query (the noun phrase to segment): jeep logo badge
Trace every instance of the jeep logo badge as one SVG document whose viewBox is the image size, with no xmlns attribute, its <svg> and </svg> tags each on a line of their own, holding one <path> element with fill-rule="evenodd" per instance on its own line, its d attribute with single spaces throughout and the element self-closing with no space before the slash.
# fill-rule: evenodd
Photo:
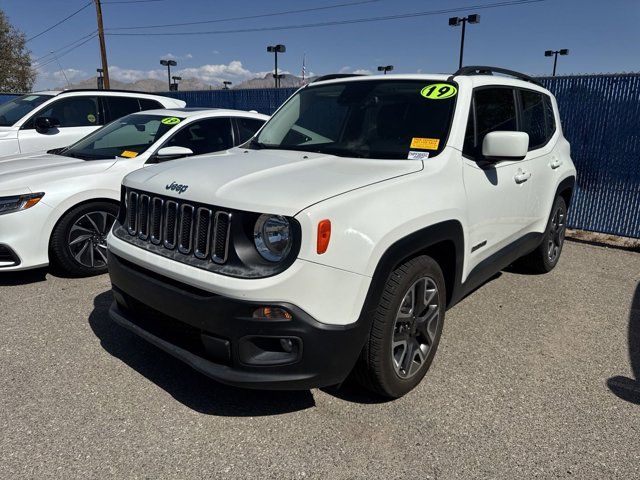
<svg viewBox="0 0 640 480">
<path fill-rule="evenodd" d="M 166 190 L 170 190 L 175 191 L 179 194 L 183 193 L 184 192 L 188 189 L 188 185 L 178 184 L 176 182 L 172 182 L 171 184 L 166 185 Z"/>
</svg>

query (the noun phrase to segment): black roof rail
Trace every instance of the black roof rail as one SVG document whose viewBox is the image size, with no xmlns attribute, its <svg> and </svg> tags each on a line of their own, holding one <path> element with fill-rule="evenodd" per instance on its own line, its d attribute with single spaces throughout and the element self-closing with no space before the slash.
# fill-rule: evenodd
<svg viewBox="0 0 640 480">
<path fill-rule="evenodd" d="M 164 96 L 159 92 L 148 92 L 131 90 L 121 89 L 108 89 L 86 88 L 76 88 L 70 89 L 60 91 L 59 95 L 72 92 L 110 92 L 123 93 L 142 94 L 158 96 Z"/>
<path fill-rule="evenodd" d="M 317 77 L 310 83 L 314 83 L 320 81 L 324 81 L 343 78 L 355 77 L 360 76 L 364 76 L 360 74 L 340 73 L 336 73 L 338 74 L 329 74 Z"/>
<path fill-rule="evenodd" d="M 450 82 L 455 76 L 474 75 L 493 75 L 493 73 L 498 73 L 506 75 L 525 81 L 533 83 L 537 85 L 542 86 L 537 80 L 525 74 L 515 71 L 498 67 L 486 66 L 465 66 L 458 70 L 449 77 Z"/>
</svg>

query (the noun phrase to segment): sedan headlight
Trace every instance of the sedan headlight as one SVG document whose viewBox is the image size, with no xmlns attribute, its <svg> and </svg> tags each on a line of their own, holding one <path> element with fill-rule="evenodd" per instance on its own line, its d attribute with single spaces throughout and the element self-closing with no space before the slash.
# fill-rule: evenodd
<svg viewBox="0 0 640 480">
<path fill-rule="evenodd" d="M 32 207 L 38 203 L 45 194 L 41 192 L 39 193 L 35 193 L 20 195 L 5 197 L 0 197 L 0 215 L 6 214 L 28 209 Z"/>
<path fill-rule="evenodd" d="M 254 227 L 254 242 L 257 250 L 264 259 L 273 262 L 278 262 L 284 259 L 290 251 L 292 243 L 291 228 L 289 222 L 285 217 L 276 215 L 263 214 L 257 220 Z"/>
</svg>

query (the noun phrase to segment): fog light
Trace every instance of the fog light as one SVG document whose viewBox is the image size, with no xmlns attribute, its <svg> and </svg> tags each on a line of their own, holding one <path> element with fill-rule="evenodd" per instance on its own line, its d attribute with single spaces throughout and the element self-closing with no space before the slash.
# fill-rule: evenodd
<svg viewBox="0 0 640 480">
<path fill-rule="evenodd" d="M 254 311 L 252 316 L 253 318 L 275 320 L 291 320 L 292 316 L 289 312 L 282 308 L 278 307 L 260 307 Z"/>
<path fill-rule="evenodd" d="M 285 353 L 291 353 L 293 350 L 294 345 L 292 340 L 288 338 L 284 338 L 280 339 L 280 344 Z"/>
</svg>

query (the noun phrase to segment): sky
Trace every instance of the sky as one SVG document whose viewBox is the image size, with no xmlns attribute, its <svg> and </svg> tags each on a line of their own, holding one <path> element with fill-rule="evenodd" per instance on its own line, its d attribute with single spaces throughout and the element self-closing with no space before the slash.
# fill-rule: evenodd
<svg viewBox="0 0 640 480">
<path fill-rule="evenodd" d="M 107 49 L 111 78 L 130 82 L 142 78 L 166 79 L 166 69 L 158 64 L 161 58 L 174 58 L 179 64 L 171 74 L 197 78 L 214 86 L 227 79 L 236 84 L 255 76 L 262 76 L 273 70 L 273 55 L 266 52 L 267 44 L 286 44 L 287 51 L 279 56 L 279 68 L 301 76 L 302 60 L 306 56 L 307 74 L 324 74 L 340 72 L 375 73 L 378 65 L 394 64 L 394 73 L 438 73 L 455 71 L 458 64 L 461 27 L 448 27 L 448 17 L 477 13 L 481 15 L 480 24 L 467 25 L 464 64 L 500 66 L 536 75 L 550 74 L 553 60 L 544 56 L 544 50 L 568 48 L 571 54 L 559 58 L 558 74 L 640 71 L 640 0 L 545 0 L 530 4 L 483 8 L 505 0 L 204 0 L 102 0 Z M 98 39 L 89 37 L 97 29 L 95 7 L 91 4 L 63 23 L 27 43 L 34 59 L 40 58 L 36 90 L 65 85 L 64 73 L 71 83 L 92 76 L 100 64 Z M 0 0 L 0 7 L 8 16 L 10 21 L 31 38 L 86 5 L 89 0 Z M 460 8 L 459 12 L 411 15 L 398 19 L 307 28 L 193 35 L 183 33 L 279 27 L 437 11 Z M 197 25 L 142 29 L 141 26 L 216 21 Z M 283 12 L 339 5 L 345 6 L 299 13 Z M 114 33 L 160 33 L 155 36 L 118 36 Z M 253 19 L 227 20 L 227 18 L 276 14 Z M 129 30 L 113 30 L 126 27 L 137 27 Z"/>
</svg>

